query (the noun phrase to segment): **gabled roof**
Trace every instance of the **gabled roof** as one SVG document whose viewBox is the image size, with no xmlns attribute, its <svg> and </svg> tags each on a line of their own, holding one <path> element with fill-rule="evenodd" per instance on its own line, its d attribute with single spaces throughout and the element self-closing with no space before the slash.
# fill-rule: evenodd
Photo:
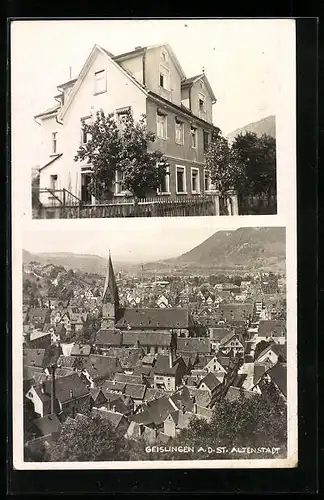
<svg viewBox="0 0 324 500">
<path fill-rule="evenodd" d="M 122 62 L 122 61 L 136 56 L 147 51 L 161 47 L 164 47 L 166 49 L 170 56 L 180 75 L 180 79 L 185 79 L 185 74 L 181 66 L 179 61 L 170 45 L 167 43 L 163 43 L 161 44 L 157 44 L 148 46 L 140 47 L 135 48 L 135 50 L 120 54 L 112 57 L 116 62 Z"/>
<path fill-rule="evenodd" d="M 170 333 L 146 332 L 134 332 L 130 331 L 130 332 L 125 331 L 122 336 L 123 340 L 123 345 L 127 346 L 134 346 L 138 342 L 140 346 L 157 346 L 166 347 L 170 346 L 172 337 Z"/>
<path fill-rule="evenodd" d="M 37 367 L 39 367 L 44 368 L 45 349 L 23 349 L 23 362 L 24 366 Z"/>
<path fill-rule="evenodd" d="M 153 370 L 154 374 L 172 375 L 176 374 L 179 367 L 179 363 L 182 362 L 183 364 L 182 358 L 179 358 L 174 361 L 172 367 L 170 367 L 169 356 L 167 355 L 159 354 L 157 357 L 155 367 L 154 365 Z"/>
<path fill-rule="evenodd" d="M 221 383 L 218 379 L 214 374 L 210 372 L 204 378 L 200 380 L 198 387 L 199 389 L 203 383 L 208 387 L 210 391 L 213 391 L 216 387 L 220 385 Z"/>
<path fill-rule="evenodd" d="M 78 77 L 71 90 L 67 98 L 58 115 L 58 119 L 63 119 L 65 114 L 73 100 L 81 85 L 90 68 L 92 62 L 96 54 L 101 53 L 117 68 L 129 79 L 143 92 L 146 93 L 144 87 L 134 78 L 117 63 L 113 58 L 110 53 L 101 47 L 99 45 L 95 44 L 90 53 L 78 76 Z"/>
<path fill-rule="evenodd" d="M 55 381 L 55 392 L 57 400 L 63 403 L 69 401 L 74 398 L 78 398 L 90 394 L 86 385 L 79 377 L 75 372 L 73 374 L 58 378 Z M 49 380 L 44 383 L 44 393 L 50 397 L 52 386 L 52 382 L 53 381 Z M 71 390 L 72 392 L 72 399 L 71 396 Z"/>
<path fill-rule="evenodd" d="M 235 401 L 239 399 L 241 394 L 247 399 L 252 398 L 258 396 L 258 393 L 251 391 L 245 390 L 239 387 L 230 386 L 228 389 L 227 394 L 226 392 L 225 400 L 230 401 Z"/>
<path fill-rule="evenodd" d="M 143 412 L 136 414 L 132 417 L 132 421 L 139 423 L 145 424 L 149 424 L 153 423 L 156 425 L 163 423 L 167 416 L 174 411 L 174 408 L 167 397 L 162 397 L 149 402 L 148 401 L 148 406 Z"/>
<path fill-rule="evenodd" d="M 191 325 L 191 321 L 189 311 L 183 308 L 126 308 L 122 311 L 122 315 L 115 326 L 120 327 L 141 328 L 145 327 L 149 328 L 174 329 L 187 328 Z"/>
<path fill-rule="evenodd" d="M 61 107 L 61 106 L 59 103 L 55 105 L 34 116 L 35 119 L 38 118 L 46 116 L 50 116 L 51 115 L 55 116 L 58 112 Z"/>
<path fill-rule="evenodd" d="M 144 384 L 126 383 L 124 391 L 124 394 L 131 397 L 133 399 L 144 399 L 144 397 L 146 389 L 146 385 Z"/>
<path fill-rule="evenodd" d="M 143 377 L 140 375 L 134 375 L 122 373 L 116 373 L 114 377 L 115 380 L 119 382 L 135 384 L 142 384 L 143 380 Z"/>
<path fill-rule="evenodd" d="M 44 416 L 44 417 L 33 420 L 33 424 L 40 432 L 42 436 L 46 436 L 54 432 L 58 432 L 60 427 L 60 421 L 57 416 L 56 414 L 51 414 Z"/>
<path fill-rule="evenodd" d="M 101 418 L 105 418 L 109 420 L 112 425 L 114 429 L 117 429 L 120 424 L 124 419 L 128 422 L 127 418 L 121 413 L 108 410 L 105 410 L 93 408 L 92 410 L 92 414 L 100 416 Z"/>
<path fill-rule="evenodd" d="M 194 337 L 192 338 L 178 338 L 177 342 L 177 346 L 180 351 L 185 352 L 209 353 L 210 353 L 211 350 L 210 339 L 205 337 Z"/>
<path fill-rule="evenodd" d="M 273 336 L 285 336 L 286 334 L 286 322 L 283 320 L 261 320 L 259 324 L 258 331 L 258 335 L 261 336 L 269 336 L 273 334 Z"/>
<path fill-rule="evenodd" d="M 268 376 L 269 375 L 271 379 L 277 386 L 284 396 L 287 397 L 287 367 L 285 363 L 278 363 L 275 365 L 266 372 Z"/>
<path fill-rule="evenodd" d="M 87 363 L 85 364 L 83 369 L 87 371 L 87 372 L 93 380 L 101 379 L 110 377 L 113 374 L 119 371 L 123 371 L 117 358 L 113 357 L 97 355 L 90 355 Z"/>
<path fill-rule="evenodd" d="M 210 84 L 205 73 L 200 74 L 186 79 L 181 82 L 181 88 L 190 87 L 200 80 L 203 80 L 205 84 L 212 99 L 212 104 L 216 103 L 217 100 Z"/>
<path fill-rule="evenodd" d="M 118 346 L 122 345 L 122 334 L 120 330 L 114 329 L 104 329 L 100 328 L 96 335 L 95 344 L 101 344 L 109 346 L 109 345 L 114 346 Z"/>
</svg>

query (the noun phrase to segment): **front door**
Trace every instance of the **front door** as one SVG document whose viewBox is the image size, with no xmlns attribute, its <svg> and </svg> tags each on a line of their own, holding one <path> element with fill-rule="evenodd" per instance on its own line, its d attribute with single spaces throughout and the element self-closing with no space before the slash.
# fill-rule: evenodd
<svg viewBox="0 0 324 500">
<path fill-rule="evenodd" d="M 91 174 L 89 173 L 82 173 L 81 176 L 81 198 L 82 202 L 87 203 L 91 203 L 92 196 L 91 195 L 89 191 L 89 186 L 91 182 Z"/>
</svg>

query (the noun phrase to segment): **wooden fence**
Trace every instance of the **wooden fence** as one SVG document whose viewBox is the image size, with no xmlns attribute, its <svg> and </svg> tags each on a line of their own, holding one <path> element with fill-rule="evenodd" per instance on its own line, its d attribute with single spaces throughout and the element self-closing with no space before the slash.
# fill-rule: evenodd
<svg viewBox="0 0 324 500">
<path fill-rule="evenodd" d="M 211 195 L 206 196 L 200 195 L 189 197 L 172 197 L 164 198 L 156 197 L 141 199 L 136 201 L 132 198 L 116 198 L 109 202 L 97 204 L 89 204 L 83 203 L 66 190 L 56 190 L 51 192 L 49 202 L 47 195 L 46 204 L 44 202 L 34 208 L 33 214 L 35 218 L 65 218 L 69 219 L 80 218 L 148 217 L 166 217 L 189 216 L 212 216 L 217 214 L 217 205 L 215 200 L 215 196 Z"/>
</svg>

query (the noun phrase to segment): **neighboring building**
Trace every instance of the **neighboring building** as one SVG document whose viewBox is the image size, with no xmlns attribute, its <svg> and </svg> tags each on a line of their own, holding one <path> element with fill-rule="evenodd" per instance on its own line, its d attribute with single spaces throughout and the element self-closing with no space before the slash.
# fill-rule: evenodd
<svg viewBox="0 0 324 500">
<path fill-rule="evenodd" d="M 158 355 L 157 358 L 156 363 L 153 369 L 154 375 L 154 388 L 169 391 L 174 391 L 181 385 L 183 376 L 186 374 L 187 370 L 185 363 L 181 357 L 174 359 L 171 348 L 169 355 Z"/>
<path fill-rule="evenodd" d="M 286 321 L 282 320 L 261 320 L 259 324 L 258 331 L 258 341 L 264 340 L 265 341 L 269 341 L 273 340 L 275 343 L 282 344 L 286 344 Z"/>
<path fill-rule="evenodd" d="M 145 113 L 148 129 L 156 134 L 156 141 L 148 147 L 163 151 L 169 164 L 169 170 L 157 193 L 161 197 L 183 197 L 202 194 L 214 193 L 215 189 L 205 173 L 204 152 L 210 142 L 212 133 L 216 130 L 212 122 L 212 106 L 217 102 L 214 93 L 204 72 L 196 76 L 187 78 L 171 47 L 166 44 L 147 47 L 141 47 L 129 52 L 115 56 L 98 45 L 94 46 L 78 77 L 58 85 L 57 104 L 34 117 L 42 126 L 40 182 L 40 190 L 49 190 L 41 195 L 40 202 L 46 206 L 56 205 L 55 191 L 64 188 L 85 203 L 95 203 L 95 198 L 89 194 L 87 187 L 91 181 L 92 172 L 91 165 L 85 161 L 76 163 L 74 157 L 80 145 L 88 142 L 88 137 L 81 124 L 91 123 L 97 110 L 101 109 L 106 113 L 113 112 L 121 128 L 125 114 L 130 110 L 136 122 Z M 126 196 L 120 185 L 121 178 L 118 173 L 111 187 L 114 197 Z M 237 210 L 236 196 L 231 199 L 233 213 Z"/>
</svg>

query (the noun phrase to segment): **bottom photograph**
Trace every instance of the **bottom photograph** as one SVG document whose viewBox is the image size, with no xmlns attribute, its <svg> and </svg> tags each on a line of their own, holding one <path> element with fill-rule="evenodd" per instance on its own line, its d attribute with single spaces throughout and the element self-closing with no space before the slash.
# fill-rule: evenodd
<svg viewBox="0 0 324 500">
<path fill-rule="evenodd" d="M 287 455 L 287 420 L 286 240 L 284 227 L 243 227 L 215 230 L 200 228 L 196 235 L 188 225 L 166 240 L 165 232 L 136 234 L 119 231 L 52 231 L 26 232 L 23 243 L 22 316 L 22 380 L 24 462 L 98 462 L 285 459 Z"/>
</svg>

